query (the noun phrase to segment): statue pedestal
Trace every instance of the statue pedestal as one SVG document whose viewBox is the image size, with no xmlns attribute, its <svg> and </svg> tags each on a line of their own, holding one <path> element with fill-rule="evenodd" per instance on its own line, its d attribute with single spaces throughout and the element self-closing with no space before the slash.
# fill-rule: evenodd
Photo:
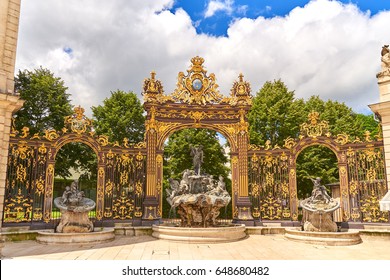
<svg viewBox="0 0 390 280">
<path fill-rule="evenodd" d="M 304 210 L 304 214 L 307 218 L 307 219 L 304 224 L 304 231 L 319 232 L 337 232 L 337 225 L 332 219 L 332 215 L 331 213 L 311 212 Z"/>
<path fill-rule="evenodd" d="M 78 212 L 66 211 L 62 211 L 62 214 L 61 219 L 59 224 L 56 228 L 56 232 L 63 233 L 79 233 L 92 232 L 94 229 L 93 223 L 90 220 L 88 216 L 88 212 Z"/>
</svg>

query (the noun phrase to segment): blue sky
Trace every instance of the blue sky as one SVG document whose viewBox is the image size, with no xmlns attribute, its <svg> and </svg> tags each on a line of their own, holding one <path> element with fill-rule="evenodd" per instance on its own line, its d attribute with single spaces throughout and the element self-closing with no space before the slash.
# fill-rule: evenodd
<svg viewBox="0 0 390 280">
<path fill-rule="evenodd" d="M 330 99 L 345 103 L 357 112 L 371 113 L 367 105 L 380 102 L 376 75 L 380 69 L 380 51 L 383 44 L 390 44 L 390 0 L 353 0 L 349 1 L 315 0 L 121 0 L 110 1 L 83 0 L 22 0 L 16 63 L 16 71 L 43 67 L 49 69 L 64 80 L 74 105 L 80 105 L 85 108 L 87 114 L 91 114 L 90 107 L 99 105 L 115 90 L 133 91 L 142 99 L 142 84 L 153 69 L 168 95 L 175 90 L 178 72 L 188 69 L 192 57 L 199 55 L 205 59 L 204 65 L 209 74 L 214 72 L 221 95 L 229 95 L 233 83 L 241 72 L 251 85 L 253 96 L 266 81 L 281 79 L 289 89 L 294 91 L 296 98 L 308 99 L 314 94 L 325 100 Z"/>
<path fill-rule="evenodd" d="M 227 32 L 229 25 L 235 20 L 244 17 L 254 19 L 260 16 L 267 18 L 271 18 L 277 16 L 285 16 L 293 9 L 297 7 L 303 7 L 310 1 L 306 0 L 195 0 L 176 0 L 171 10 L 173 12 L 180 8 L 184 9 L 190 16 L 193 23 L 196 28 L 197 33 L 202 34 L 202 33 L 217 36 L 227 36 Z M 355 4 L 364 12 L 369 11 L 372 16 L 383 10 L 388 10 L 390 7 L 390 0 L 342 0 L 338 2 Z"/>
</svg>

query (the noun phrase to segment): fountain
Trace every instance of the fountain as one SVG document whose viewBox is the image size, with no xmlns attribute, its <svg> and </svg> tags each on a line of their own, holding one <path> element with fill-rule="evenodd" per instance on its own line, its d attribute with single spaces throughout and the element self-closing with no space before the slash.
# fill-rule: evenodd
<svg viewBox="0 0 390 280">
<path fill-rule="evenodd" d="M 216 220 L 220 213 L 220 209 L 227 206 L 232 199 L 227 191 L 222 175 L 218 180 L 214 179 L 213 175 L 201 174 L 201 164 L 203 161 L 203 155 L 202 146 L 196 147 L 191 147 L 191 154 L 193 157 L 194 170 L 185 169 L 183 172 L 182 178 L 180 182 L 171 178 L 169 179 L 170 189 L 166 189 L 167 195 L 167 201 L 171 205 L 171 209 L 176 209 L 180 217 L 181 221 L 180 227 L 157 225 L 153 225 L 153 236 L 158 238 L 194 242 L 219 242 L 239 240 L 246 236 L 244 225 L 230 225 L 223 227 L 217 225 Z"/>
<path fill-rule="evenodd" d="M 38 232 L 37 241 L 41 243 L 50 244 L 77 243 L 99 243 L 105 241 L 114 240 L 114 230 L 95 230 L 92 221 L 88 218 L 88 213 L 95 208 L 95 201 L 85 197 L 84 192 L 79 190 L 77 180 L 72 182 L 71 186 L 67 186 L 64 191 L 62 197 L 58 197 L 54 199 L 55 206 L 59 208 L 61 212 L 61 218 L 59 224 L 58 224 L 54 233 L 48 232 Z"/>
<path fill-rule="evenodd" d="M 357 244 L 362 242 L 358 232 L 338 232 L 337 224 L 333 221 L 332 216 L 333 212 L 337 210 L 340 206 L 339 202 L 328 195 L 325 186 L 321 185 L 321 178 L 314 179 L 311 179 L 314 185 L 311 196 L 300 203 L 303 210 L 303 231 L 291 230 L 286 230 L 286 237 L 292 240 L 327 245 L 350 245 Z"/>
<path fill-rule="evenodd" d="M 84 192 L 78 190 L 78 184 L 76 180 L 69 186 L 68 185 L 63 193 L 62 197 L 58 197 L 54 199 L 54 203 L 61 211 L 61 218 L 60 222 L 56 228 L 56 232 L 61 233 L 65 233 L 74 232 L 78 233 L 85 232 L 92 232 L 94 228 L 92 222 L 88 216 L 89 211 L 95 208 L 95 202 L 89 198 L 85 198 Z"/>
</svg>

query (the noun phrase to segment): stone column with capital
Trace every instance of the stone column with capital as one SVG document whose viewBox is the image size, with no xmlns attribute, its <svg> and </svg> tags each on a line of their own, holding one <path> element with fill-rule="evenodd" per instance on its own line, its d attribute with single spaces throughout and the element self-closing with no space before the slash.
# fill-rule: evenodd
<svg viewBox="0 0 390 280">
<path fill-rule="evenodd" d="M 378 86 L 379 86 L 380 102 L 376 104 L 368 105 L 371 109 L 380 120 L 382 126 L 384 147 L 385 157 L 386 177 L 387 182 L 388 192 L 385 198 L 388 197 L 388 207 L 390 204 L 390 54 L 389 45 L 384 45 L 382 49 L 381 56 L 381 71 L 377 74 Z M 381 203 L 381 207 L 382 209 L 383 200 Z"/>
<path fill-rule="evenodd" d="M 2 227 L 2 222 L 4 203 L 5 188 L 10 134 L 12 115 L 23 106 L 23 102 L 20 98 L 14 91 L 14 76 L 16 51 L 18 32 L 20 9 L 20 0 L 0 0 L 0 214 L 1 220 L 0 227 Z"/>
</svg>

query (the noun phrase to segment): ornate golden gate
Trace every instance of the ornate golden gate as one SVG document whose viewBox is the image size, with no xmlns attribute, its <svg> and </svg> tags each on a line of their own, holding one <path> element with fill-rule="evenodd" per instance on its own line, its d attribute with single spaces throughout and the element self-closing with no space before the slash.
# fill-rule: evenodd
<svg viewBox="0 0 390 280">
<path fill-rule="evenodd" d="M 152 71 L 151 76 L 143 82 L 144 107 L 147 113 L 145 125 L 145 142 L 130 144 L 126 138 L 120 143 L 110 143 L 107 136 L 95 135 L 91 121 L 83 115 L 84 111 L 81 107 L 75 108 L 75 113 L 65 119 L 62 131 L 48 130 L 42 135 L 29 135 L 28 127 L 19 132 L 12 129 L 7 170 L 3 222 L 4 226 L 15 224 L 27 224 L 38 227 L 54 225 L 52 210 L 55 162 L 59 149 L 68 143 L 79 142 L 90 146 L 97 156 L 96 214 L 95 223 L 102 225 L 111 225 L 116 221 L 130 221 L 135 225 L 156 223 L 161 219 L 162 209 L 163 163 L 163 144 L 173 132 L 187 128 L 204 128 L 214 130 L 225 136 L 230 145 L 231 155 L 233 220 L 253 225 L 262 220 L 277 220 L 298 221 L 299 204 L 297 199 L 296 162 L 299 153 L 307 147 L 321 144 L 332 150 L 337 156 L 340 181 L 340 221 L 367 222 L 389 222 L 388 214 L 379 211 L 379 201 L 387 191 L 384 162 L 383 140 L 379 138 L 373 140 L 368 132 L 363 141 L 343 134 L 335 136 L 330 135 L 327 121 L 320 121 L 318 113 L 312 112 L 307 123 L 301 124 L 301 132 L 298 139 L 286 138 L 283 147 L 273 146 L 267 141 L 265 148 L 249 144 L 247 114 L 251 107 L 250 84 L 244 80 L 242 75 L 234 82 L 229 98 L 219 93 L 214 74 L 208 75 L 203 66 L 204 60 L 200 57 L 194 57 L 186 74 L 180 71 L 176 88 L 172 94 L 164 95 L 162 84 Z"/>
<path fill-rule="evenodd" d="M 387 213 L 379 211 L 379 201 L 387 192 L 385 172 L 383 142 L 380 136 L 377 136 L 377 140 L 373 140 L 368 131 L 363 142 L 358 138 L 352 139 L 349 135 L 341 134 L 334 137 L 328 132 L 328 122 L 320 121 L 318 112 L 311 112 L 309 116 L 309 121 L 301 125 L 301 131 L 298 139 L 286 138 L 283 148 L 277 146 L 272 147 L 269 141 L 264 148 L 250 144 L 249 151 L 249 181 L 253 212 L 253 217 L 265 220 L 298 220 L 298 206 L 296 172 L 296 161 L 298 156 L 305 148 L 315 145 L 326 146 L 336 154 L 338 163 L 340 188 L 339 195 L 341 206 L 340 221 L 367 222 L 388 222 L 389 218 Z"/>
<path fill-rule="evenodd" d="M 110 143 L 108 137 L 103 135 L 95 135 L 91 120 L 84 116 L 84 109 L 76 107 L 73 115 L 66 118 L 62 131 L 46 130 L 43 135 L 29 135 L 29 129 L 25 127 L 19 132 L 12 128 L 5 194 L 3 226 L 15 224 L 27 224 L 33 227 L 53 227 L 57 222 L 53 216 L 53 193 L 56 157 L 59 150 L 66 144 L 76 142 L 83 143 L 91 147 L 97 157 L 97 176 L 96 197 L 91 199 L 96 200 L 96 211 L 95 224 L 111 224 L 115 221 L 130 220 L 135 224 L 141 224 L 142 210 L 142 204 L 144 196 L 145 180 L 146 147 L 144 142 L 136 144 L 129 144 L 126 138 L 122 143 Z"/>
<path fill-rule="evenodd" d="M 144 107 L 147 112 L 146 130 L 147 162 L 147 179 L 146 198 L 144 204 L 144 218 L 152 223 L 161 218 L 163 173 L 163 144 L 170 134 L 178 130 L 186 128 L 204 128 L 214 130 L 225 136 L 231 147 L 232 187 L 233 192 L 232 197 L 234 213 L 233 219 L 243 221 L 253 221 L 248 193 L 248 167 L 247 163 L 248 149 L 248 123 L 246 117 L 251 105 L 250 87 L 249 83 L 243 80 L 243 76 L 239 75 L 239 80 L 234 82 L 230 97 L 225 97 L 219 93 L 214 74 L 208 75 L 203 66 L 204 59 L 200 57 L 193 57 L 191 65 L 185 75 L 182 71 L 178 75 L 177 87 L 171 95 L 164 95 L 163 88 L 161 82 L 155 79 L 155 73 L 151 72 L 151 78 L 144 80 Z"/>
</svg>

